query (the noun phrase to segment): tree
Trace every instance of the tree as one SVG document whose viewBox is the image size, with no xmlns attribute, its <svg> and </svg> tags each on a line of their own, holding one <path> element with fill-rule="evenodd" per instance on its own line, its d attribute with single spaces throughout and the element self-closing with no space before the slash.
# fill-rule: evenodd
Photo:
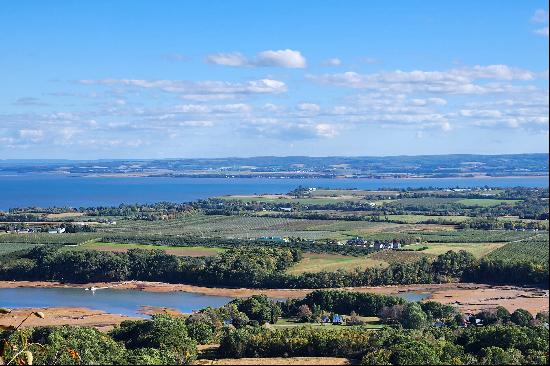
<svg viewBox="0 0 550 366">
<path fill-rule="evenodd" d="M 281 308 L 277 303 L 271 300 L 264 295 L 253 295 L 252 297 L 244 299 L 237 299 L 232 301 L 231 304 L 235 304 L 240 312 L 242 312 L 246 314 L 250 320 L 256 321 L 261 325 L 269 322 L 273 324 L 276 323 L 281 314 Z"/>
<path fill-rule="evenodd" d="M 403 311 L 399 320 L 403 327 L 409 329 L 422 329 L 427 325 L 428 321 L 426 313 L 423 312 L 419 304 L 411 302 L 405 305 Z"/>
<path fill-rule="evenodd" d="M 169 363 L 187 364 L 194 360 L 197 353 L 196 346 L 196 342 L 189 337 L 185 324 L 184 319 L 162 314 L 153 314 L 151 320 L 123 321 L 119 326 L 111 331 L 110 335 L 116 340 L 124 343 L 126 347 L 130 349 L 145 348 L 155 348 L 160 349 L 162 357 Z"/>
<path fill-rule="evenodd" d="M 187 330 L 189 336 L 200 344 L 206 344 L 210 343 L 213 339 L 216 331 L 216 327 L 213 323 L 211 319 L 206 314 L 202 313 L 193 314 L 186 319 L 185 323 Z"/>
<path fill-rule="evenodd" d="M 36 328 L 31 336 L 32 342 L 41 344 L 43 346 L 35 350 L 35 364 L 58 364 L 67 365 L 90 364 L 120 364 L 124 358 L 126 349 L 111 338 L 96 329 L 87 327 L 63 326 L 58 327 L 48 327 Z"/>
<path fill-rule="evenodd" d="M 304 304 L 298 308 L 297 316 L 300 320 L 302 322 L 310 322 L 312 318 L 313 313 L 312 312 L 308 305 Z"/>
<path fill-rule="evenodd" d="M 527 326 L 533 321 L 533 317 L 531 313 L 526 310 L 522 309 L 516 309 L 511 315 L 510 320 L 514 323 L 521 326 Z"/>
<path fill-rule="evenodd" d="M 522 364 L 523 357 L 520 351 L 516 349 L 512 348 L 506 350 L 499 347 L 489 347 L 482 349 L 481 364 L 488 365 L 518 365 Z"/>
<path fill-rule="evenodd" d="M 432 365 L 439 364 L 440 361 L 435 348 L 431 345 L 421 341 L 412 340 L 402 343 L 393 348 L 390 358 L 390 362 L 395 365 Z"/>
</svg>

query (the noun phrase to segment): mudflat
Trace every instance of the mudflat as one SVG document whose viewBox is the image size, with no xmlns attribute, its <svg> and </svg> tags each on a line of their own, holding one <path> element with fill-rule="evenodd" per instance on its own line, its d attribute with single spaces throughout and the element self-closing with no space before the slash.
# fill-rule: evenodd
<svg viewBox="0 0 550 366">
<path fill-rule="evenodd" d="M 44 318 L 40 318 L 35 316 L 30 316 L 24 323 L 22 327 L 52 326 L 57 325 L 88 326 L 97 328 L 103 331 L 108 331 L 118 324 L 125 320 L 136 320 L 137 318 L 107 313 L 102 311 L 84 308 L 70 307 L 57 307 L 53 308 L 27 308 L 13 309 L 11 313 L 0 316 L 0 326 L 12 326 L 17 327 L 31 312 L 39 311 L 44 313 Z"/>
</svg>

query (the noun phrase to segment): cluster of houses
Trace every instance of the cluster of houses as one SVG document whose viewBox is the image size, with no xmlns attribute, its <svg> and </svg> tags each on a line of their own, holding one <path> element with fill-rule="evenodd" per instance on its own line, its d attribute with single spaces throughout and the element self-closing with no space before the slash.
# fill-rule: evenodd
<svg viewBox="0 0 550 366">
<path fill-rule="evenodd" d="M 290 242 L 290 239 L 285 237 L 275 236 L 264 236 L 256 238 L 257 241 L 263 242 L 282 243 L 286 243 Z"/>
<path fill-rule="evenodd" d="M 21 234 L 28 234 L 45 232 L 39 227 L 30 227 L 26 228 L 20 228 L 10 229 L 6 231 L 6 233 Z M 58 234 L 65 233 L 66 231 L 67 230 L 63 227 L 59 227 L 57 228 L 49 229 L 48 232 L 50 234 Z"/>
<path fill-rule="evenodd" d="M 344 317 L 338 314 L 333 314 L 332 317 L 328 316 L 323 316 L 321 319 L 321 324 L 323 325 L 327 325 L 331 324 L 336 325 L 341 325 L 345 323 L 345 321 Z"/>
<path fill-rule="evenodd" d="M 373 241 L 369 241 L 361 237 L 356 237 L 343 242 L 339 241 L 334 244 L 341 245 L 346 245 L 362 247 L 367 248 L 374 248 L 375 250 L 390 249 L 401 249 L 401 243 L 395 239 L 391 242 L 382 242 L 378 240 Z"/>
</svg>

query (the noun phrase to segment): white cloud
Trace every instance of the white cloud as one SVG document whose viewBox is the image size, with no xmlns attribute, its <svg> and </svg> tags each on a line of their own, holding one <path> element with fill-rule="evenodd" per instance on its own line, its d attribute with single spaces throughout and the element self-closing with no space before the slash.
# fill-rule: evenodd
<svg viewBox="0 0 550 366">
<path fill-rule="evenodd" d="M 324 61 L 323 60 L 323 65 L 330 66 L 339 66 L 343 63 L 342 62 L 339 58 L 331 58 Z"/>
<path fill-rule="evenodd" d="M 207 56 L 206 62 L 209 63 L 220 65 L 237 67 L 240 66 L 248 66 L 248 60 L 242 54 L 238 53 L 219 53 L 217 54 Z"/>
<path fill-rule="evenodd" d="M 312 103 L 301 103 L 297 105 L 298 110 L 308 112 L 319 112 L 321 108 L 320 107 L 318 104 Z"/>
<path fill-rule="evenodd" d="M 219 99 L 221 95 L 256 94 L 276 94 L 286 92 L 287 88 L 285 83 L 281 81 L 266 78 L 239 83 L 220 81 L 200 81 L 164 80 L 123 79 L 80 80 L 79 83 L 86 85 L 121 86 L 134 87 L 148 89 L 157 89 L 165 92 L 174 93 L 179 93 L 184 97 L 189 94 L 193 98 L 197 98 L 201 95 L 215 95 Z"/>
<path fill-rule="evenodd" d="M 441 124 L 441 128 L 444 132 L 448 132 L 452 130 L 452 127 L 450 123 L 446 121 Z"/>
<path fill-rule="evenodd" d="M 390 72 L 380 72 L 368 74 L 360 74 L 356 72 L 348 72 L 332 74 L 314 75 L 307 75 L 307 78 L 322 84 L 361 89 L 377 90 L 384 93 L 393 92 L 403 93 L 422 92 L 456 94 L 475 94 L 498 93 L 516 91 L 525 91 L 535 88 L 531 86 L 518 86 L 510 84 L 490 83 L 475 83 L 479 80 L 528 81 L 535 79 L 538 75 L 532 71 L 510 67 L 506 65 L 490 65 L 488 66 L 479 66 L 467 67 L 442 71 L 423 71 L 419 70 L 409 71 L 398 70 Z"/>
<path fill-rule="evenodd" d="M 314 128 L 318 136 L 328 138 L 332 138 L 338 135 L 338 129 L 333 125 L 325 123 L 315 124 Z"/>
<path fill-rule="evenodd" d="M 298 122 L 286 119 L 270 118 L 254 118 L 241 124 L 241 131 L 247 134 L 253 134 L 251 135 L 286 140 L 297 140 L 321 138 L 335 138 L 339 133 L 340 128 L 334 124 L 330 123 L 319 123 L 307 120 Z"/>
<path fill-rule="evenodd" d="M 261 66 L 273 66 L 289 68 L 306 68 L 306 60 L 299 51 L 288 49 L 283 50 L 271 51 L 264 51 L 259 53 L 254 63 L 255 64 Z"/>
<path fill-rule="evenodd" d="M 533 31 L 536 34 L 540 36 L 549 37 L 549 28 L 547 25 L 546 27 L 540 28 Z"/>
<path fill-rule="evenodd" d="M 548 23 L 549 21 L 549 12 L 543 9 L 537 9 L 531 19 L 532 22 L 537 23 Z"/>
<path fill-rule="evenodd" d="M 249 59 L 240 53 L 236 52 L 232 53 L 220 53 L 207 56 L 206 61 L 208 63 L 227 66 L 238 67 L 256 67 L 254 66 L 269 67 L 298 68 L 305 68 L 307 64 L 305 57 L 298 51 L 289 49 L 285 49 L 283 50 L 268 50 L 258 53 L 254 59 Z"/>
<path fill-rule="evenodd" d="M 23 129 L 19 130 L 19 137 L 24 140 L 28 140 L 33 142 L 37 142 L 43 139 L 44 135 L 44 134 L 43 130 L 35 129 Z"/>
</svg>

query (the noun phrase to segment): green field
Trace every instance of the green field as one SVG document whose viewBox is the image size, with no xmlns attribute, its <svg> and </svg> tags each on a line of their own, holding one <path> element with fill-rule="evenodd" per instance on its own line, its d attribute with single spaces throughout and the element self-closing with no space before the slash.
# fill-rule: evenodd
<svg viewBox="0 0 550 366">
<path fill-rule="evenodd" d="M 465 216 L 448 215 L 444 216 L 425 215 L 408 214 L 404 215 L 386 215 L 387 219 L 413 224 L 429 220 L 444 220 L 456 223 L 460 223 L 471 219 L 471 217 Z"/>
<path fill-rule="evenodd" d="M 502 204 L 515 205 L 520 202 L 522 201 L 520 200 L 515 200 L 493 199 L 461 199 L 456 202 L 460 204 L 466 206 L 487 207 L 491 207 L 496 206 Z"/>
<path fill-rule="evenodd" d="M 354 270 L 355 268 L 380 267 L 385 267 L 389 264 L 385 262 L 365 257 L 359 257 L 329 254 L 304 253 L 303 258 L 299 263 L 287 270 L 287 273 L 292 274 L 298 274 L 308 272 L 335 271 L 339 269 L 346 270 Z"/>
<path fill-rule="evenodd" d="M 443 243 L 439 244 L 435 243 L 431 243 L 429 244 L 415 244 L 407 246 L 406 245 L 406 249 L 418 249 L 424 247 L 428 247 L 428 249 L 425 249 L 419 252 L 421 253 L 431 255 L 438 255 L 446 253 L 448 251 L 452 250 L 456 252 L 462 250 L 472 253 L 476 258 L 481 258 L 498 249 L 502 247 L 507 244 L 501 243 L 474 243 L 470 244 L 464 243 Z"/>
</svg>

